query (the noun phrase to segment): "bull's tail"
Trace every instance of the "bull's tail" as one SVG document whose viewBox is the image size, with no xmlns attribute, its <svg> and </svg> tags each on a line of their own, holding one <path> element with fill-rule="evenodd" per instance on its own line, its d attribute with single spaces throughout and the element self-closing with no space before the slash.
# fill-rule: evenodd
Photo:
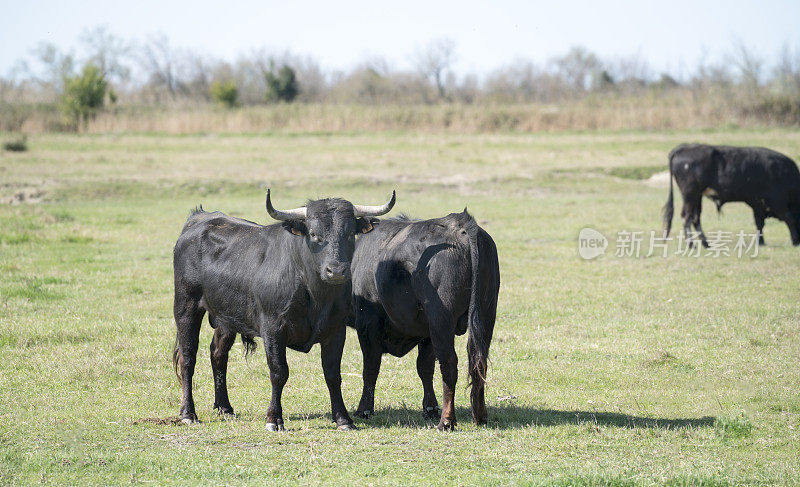
<svg viewBox="0 0 800 487">
<path fill-rule="evenodd" d="M 255 341 L 253 336 L 250 336 L 243 334 L 241 336 L 242 343 L 244 347 L 244 352 L 245 358 L 249 357 L 253 353 L 256 351 L 257 345 Z"/>
<path fill-rule="evenodd" d="M 179 383 L 182 384 L 182 378 L 181 374 L 179 370 L 179 363 L 180 359 L 178 335 L 176 331 L 176 337 L 173 349 L 173 365 L 175 373 Z"/>
<path fill-rule="evenodd" d="M 485 424 L 487 417 L 484 394 L 488 361 L 489 348 L 492 337 L 496 313 L 497 297 L 496 289 L 486 295 L 485 286 L 495 280 L 499 285 L 499 277 L 493 269 L 498 269 L 496 252 L 484 252 L 484 257 L 489 261 L 481 263 L 481 254 L 479 246 L 479 236 L 480 228 L 471 216 L 465 227 L 468 233 L 470 244 L 471 284 L 470 301 L 468 311 L 468 326 L 469 334 L 467 343 L 469 366 L 469 373 L 471 388 L 471 402 L 473 417 L 477 424 Z M 480 279 L 481 264 L 486 269 L 492 269 L 492 272 L 484 272 L 484 282 Z"/>
<path fill-rule="evenodd" d="M 670 232 L 674 211 L 673 184 L 672 158 L 674 151 L 669 154 L 669 194 L 668 199 L 662 210 L 663 216 L 663 238 L 667 238 Z"/>
</svg>

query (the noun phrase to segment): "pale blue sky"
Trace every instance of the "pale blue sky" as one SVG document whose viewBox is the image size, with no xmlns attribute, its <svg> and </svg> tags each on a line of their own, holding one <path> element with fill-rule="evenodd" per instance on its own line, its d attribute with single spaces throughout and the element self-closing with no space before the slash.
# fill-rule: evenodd
<svg viewBox="0 0 800 487">
<path fill-rule="evenodd" d="M 655 1 L 560 1 L 552 2 L 403 0 L 399 2 L 344 0 L 312 2 L 298 0 L 268 1 L 195 1 L 139 0 L 127 2 L 106 1 L 0 0 L 0 74 L 7 74 L 17 60 L 27 56 L 36 44 L 45 40 L 66 49 L 76 46 L 80 33 L 86 28 L 105 25 L 116 35 L 140 41 L 160 31 L 168 35 L 173 46 L 192 48 L 216 57 L 232 60 L 239 54 L 263 47 L 279 52 L 286 50 L 315 57 L 324 69 L 349 69 L 368 57 L 383 56 L 395 67 L 409 68 L 413 50 L 436 38 L 449 37 L 455 41 L 458 58 L 455 71 L 484 73 L 522 57 L 541 63 L 575 45 L 583 45 L 603 57 L 639 55 L 655 70 L 680 74 L 692 71 L 703 54 L 710 60 L 721 60 L 737 39 L 770 62 L 784 44 L 800 52 L 800 0 L 720 1 L 685 0 Z"/>
</svg>

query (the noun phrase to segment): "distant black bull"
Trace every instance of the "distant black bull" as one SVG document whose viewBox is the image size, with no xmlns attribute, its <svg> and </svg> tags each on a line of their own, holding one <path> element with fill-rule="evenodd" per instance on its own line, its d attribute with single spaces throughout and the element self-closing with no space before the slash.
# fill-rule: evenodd
<svg viewBox="0 0 800 487">
<path fill-rule="evenodd" d="M 394 205 L 395 195 L 383 206 L 360 206 L 341 199 L 326 199 L 308 202 L 305 207 L 284 211 L 273 209 L 268 190 L 266 204 L 269 215 L 282 223 L 264 226 L 216 212 L 195 211 L 188 219 L 174 249 L 174 270 L 175 288 L 174 311 L 177 333 L 174 362 L 183 390 L 180 414 L 183 422 L 197 422 L 192 393 L 192 383 L 201 323 L 204 313 L 208 311 L 210 324 L 215 330 L 210 349 L 215 391 L 214 407 L 222 413 L 234 414 L 227 394 L 226 377 L 228 354 L 238 332 L 250 349 L 254 346 L 253 337 L 260 336 L 263 340 L 270 371 L 272 395 L 267 414 L 267 428 L 272 431 L 283 429 L 281 394 L 289 374 L 286 358 L 286 347 L 306 353 L 316 342 L 321 344 L 322 365 L 331 400 L 333 419 L 340 429 L 355 429 L 342 400 L 340 366 L 345 336 L 344 319 L 352 313 L 350 265 L 354 250 L 356 232 L 366 233 L 372 230 L 371 217 L 387 213 Z"/>
<path fill-rule="evenodd" d="M 748 204 L 753 210 L 755 222 L 759 235 L 759 243 L 764 245 L 763 232 L 765 218 L 774 217 L 786 222 L 794 246 L 800 245 L 800 174 L 795 163 L 783 154 L 762 147 L 739 147 L 683 144 L 676 147 L 669 155 L 670 189 L 668 200 L 664 207 L 664 237 L 669 235 L 673 213 L 673 198 L 672 177 L 682 193 L 684 203 L 681 215 L 684 220 L 684 231 L 688 237 L 691 224 L 698 233 L 702 244 L 709 247 L 700 223 L 702 196 L 707 196 L 716 204 L 718 211 L 724 203 L 740 201 Z"/>
<path fill-rule="evenodd" d="M 400 357 L 418 346 L 417 371 L 424 388 L 423 409 L 428 417 L 439 420 L 439 430 L 452 429 L 456 424 L 454 395 L 458 372 L 453 336 L 464 334 L 469 328 L 468 349 L 469 372 L 472 385 L 471 400 L 473 418 L 478 425 L 487 421 L 484 393 L 488 354 L 495 321 L 499 284 L 499 267 L 496 247 L 492 239 L 466 211 L 436 219 L 415 221 L 404 217 L 382 221 L 375 225 L 376 230 L 359 238 L 352 264 L 355 324 L 363 354 L 363 392 L 356 414 L 367 418 L 374 410 L 374 392 L 383 352 Z M 443 410 L 440 417 L 432 382 L 435 359 L 439 359 L 443 382 Z"/>
</svg>

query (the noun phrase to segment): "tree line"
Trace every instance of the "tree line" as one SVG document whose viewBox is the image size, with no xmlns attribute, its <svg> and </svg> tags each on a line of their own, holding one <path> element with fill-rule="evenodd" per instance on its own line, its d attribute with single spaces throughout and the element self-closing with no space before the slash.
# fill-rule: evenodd
<svg viewBox="0 0 800 487">
<path fill-rule="evenodd" d="M 753 109 L 780 112 L 792 123 L 800 123 L 800 49 L 783 48 L 773 66 L 742 43 L 735 43 L 729 53 L 718 61 L 702 59 L 690 73 L 656 73 L 640 55 L 606 60 L 584 47 L 577 46 L 541 64 L 523 59 L 495 69 L 481 77 L 475 74 L 457 75 L 452 68 L 460 54 L 453 40 L 437 39 L 409 54 L 414 69 L 397 70 L 382 58 L 368 59 L 349 71 L 326 71 L 311 57 L 259 49 L 232 60 L 216 59 L 190 49 L 175 47 L 164 33 L 140 42 L 125 40 L 102 27 L 85 30 L 79 39 L 79 52 L 67 51 L 43 42 L 0 81 L 0 104 L 56 104 L 76 128 L 84 124 L 100 110 L 112 105 L 171 105 L 213 103 L 230 108 L 272 103 L 329 103 L 379 105 L 506 103 L 555 103 L 589 97 L 630 96 L 684 89 L 699 97 L 721 91 Z"/>
</svg>

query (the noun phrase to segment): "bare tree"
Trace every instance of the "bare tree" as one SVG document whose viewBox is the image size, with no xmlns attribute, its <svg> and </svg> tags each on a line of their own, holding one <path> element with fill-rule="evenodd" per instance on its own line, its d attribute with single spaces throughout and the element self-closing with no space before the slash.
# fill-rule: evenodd
<svg viewBox="0 0 800 487">
<path fill-rule="evenodd" d="M 175 50 L 171 48 L 168 37 L 165 34 L 161 33 L 151 37 L 139 50 L 138 60 L 147 77 L 148 83 L 158 89 L 164 89 L 173 99 L 177 95 L 179 87 L 179 81 L 177 76 L 178 62 L 178 55 Z"/>
<path fill-rule="evenodd" d="M 106 26 L 99 26 L 92 29 L 85 29 L 81 35 L 80 40 L 87 52 L 89 62 L 93 62 L 104 76 L 111 81 L 124 82 L 129 81 L 130 69 L 127 63 L 131 50 L 129 43 L 110 32 Z"/>
<path fill-rule="evenodd" d="M 602 64 L 595 54 L 580 46 L 575 46 L 563 57 L 557 58 L 553 61 L 556 67 L 557 72 L 563 79 L 568 84 L 572 86 L 574 90 L 580 93 L 586 91 L 592 78 L 602 69 Z"/>
<path fill-rule="evenodd" d="M 712 86 L 727 87 L 732 84 L 730 71 L 725 63 L 714 63 L 708 61 L 708 52 L 704 50 L 701 54 L 695 73 L 692 77 L 691 83 L 695 92 L 699 90 L 706 89 Z"/>
<path fill-rule="evenodd" d="M 737 40 L 734 44 L 733 53 L 729 56 L 731 61 L 739 71 L 740 79 L 741 83 L 750 89 L 757 89 L 760 83 L 761 74 L 764 63 L 763 59 L 759 57 L 751 50 L 741 40 Z"/>
<path fill-rule="evenodd" d="M 34 65 L 22 60 L 16 69 L 32 80 L 43 86 L 53 89 L 56 92 L 60 92 L 63 86 L 63 81 L 65 77 L 71 75 L 75 68 L 75 61 L 72 53 L 63 52 L 53 44 L 44 42 L 37 45 L 32 52 L 34 59 Z"/>
<path fill-rule="evenodd" d="M 642 57 L 640 52 L 627 57 L 623 57 L 603 63 L 607 66 L 606 70 L 599 71 L 600 75 L 595 77 L 595 87 L 599 88 L 608 87 L 608 80 L 612 80 L 614 88 L 621 92 L 631 94 L 639 92 L 647 87 L 648 81 L 652 80 L 654 76 L 646 60 Z M 603 79 L 604 74 L 608 79 Z"/>
<path fill-rule="evenodd" d="M 439 98 L 443 100 L 446 96 L 445 79 L 445 73 L 450 67 L 456 59 L 455 52 L 455 43 L 452 39 L 446 38 L 431 41 L 424 49 L 418 49 L 413 57 L 413 61 L 420 73 L 433 81 L 437 89 Z"/>
<path fill-rule="evenodd" d="M 332 96 L 337 100 L 352 103 L 372 104 L 385 103 L 392 99 L 392 87 L 388 69 L 384 60 L 375 58 L 367 60 L 351 72 L 339 79 L 333 89 Z"/>
<path fill-rule="evenodd" d="M 774 70 L 773 80 L 780 92 L 800 95 L 800 49 L 793 51 L 788 45 L 784 45 L 778 58 L 777 64 Z"/>
</svg>

